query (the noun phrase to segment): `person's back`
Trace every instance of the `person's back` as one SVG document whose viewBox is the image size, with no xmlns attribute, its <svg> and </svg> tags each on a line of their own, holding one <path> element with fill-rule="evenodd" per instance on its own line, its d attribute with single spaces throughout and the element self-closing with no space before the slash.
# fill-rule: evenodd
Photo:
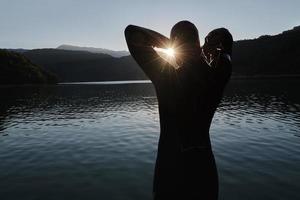
<svg viewBox="0 0 300 200">
<path fill-rule="evenodd" d="M 153 191 L 156 199 L 163 199 L 170 198 L 175 199 L 190 198 L 217 199 L 218 193 L 218 180 L 216 168 L 209 137 L 209 129 L 212 118 L 216 108 L 222 96 L 223 89 L 230 76 L 231 69 L 231 65 L 227 63 L 222 66 L 228 69 L 222 69 L 220 73 L 209 66 L 201 56 L 201 50 L 197 30 L 191 23 L 185 21 L 179 23 L 174 26 L 171 33 L 171 37 L 178 42 L 178 37 L 188 37 L 179 33 L 191 27 L 191 32 L 197 34 L 193 43 L 194 46 L 182 44 L 179 45 L 181 50 L 178 54 L 181 55 L 180 68 L 176 69 L 169 64 L 159 59 L 152 46 L 165 45 L 169 40 L 160 35 L 151 35 L 156 33 L 151 31 L 150 36 L 154 38 L 140 38 L 139 41 L 143 41 L 145 46 L 132 43 L 129 34 L 132 34 L 138 27 L 129 26 L 125 32 L 130 52 L 135 59 L 152 81 L 155 87 L 159 104 L 160 124 L 161 131 L 158 148 L 154 179 Z M 136 34 L 134 41 L 142 35 Z M 150 40 L 157 37 L 159 42 Z M 183 54 L 187 51 L 189 55 Z"/>
</svg>

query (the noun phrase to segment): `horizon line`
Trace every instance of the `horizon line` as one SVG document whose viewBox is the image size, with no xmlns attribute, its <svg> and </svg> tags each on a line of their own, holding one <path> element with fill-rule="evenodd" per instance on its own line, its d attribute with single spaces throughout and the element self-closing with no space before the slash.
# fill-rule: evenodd
<svg viewBox="0 0 300 200">
<path fill-rule="evenodd" d="M 49 46 L 32 48 L 18 47 L 6 48 L 8 47 L 0 47 L 0 49 L 15 49 L 26 50 L 43 49 L 57 49 L 59 46 L 66 45 L 77 47 L 88 48 L 98 48 L 113 51 L 124 51 L 129 52 L 128 49 L 119 50 L 103 47 L 99 47 L 87 45 L 85 45 L 77 44 L 79 45 L 73 44 L 62 43 L 62 44 L 54 46 Z M 247 40 L 252 40 L 260 38 L 262 36 L 274 36 L 279 35 L 287 31 L 293 30 L 297 28 L 300 28 L 300 25 L 296 25 L 289 29 L 281 31 L 280 33 L 272 34 L 262 34 L 257 37 L 251 38 L 247 38 L 235 40 L 233 41 L 235 42 Z"/>
</svg>

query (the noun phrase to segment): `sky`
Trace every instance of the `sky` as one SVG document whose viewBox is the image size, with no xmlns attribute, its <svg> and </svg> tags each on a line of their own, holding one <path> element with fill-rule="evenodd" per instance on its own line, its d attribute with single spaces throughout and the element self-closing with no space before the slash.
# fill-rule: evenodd
<svg viewBox="0 0 300 200">
<path fill-rule="evenodd" d="M 265 34 L 273 35 L 300 25 L 300 0 L 294 0 L 209 0 L 109 0 L 105 1 L 99 0 L 0 0 L 0 48 L 54 48 L 62 44 L 68 44 L 82 46 L 105 48 L 115 50 L 127 50 L 123 32 L 128 24 L 133 24 L 146 27 L 157 31 L 169 37 L 170 30 L 175 23 L 181 20 L 188 20 L 195 24 L 198 28 L 201 40 L 212 30 L 219 27 L 225 27 L 230 30 L 235 40 L 256 38 Z"/>
</svg>

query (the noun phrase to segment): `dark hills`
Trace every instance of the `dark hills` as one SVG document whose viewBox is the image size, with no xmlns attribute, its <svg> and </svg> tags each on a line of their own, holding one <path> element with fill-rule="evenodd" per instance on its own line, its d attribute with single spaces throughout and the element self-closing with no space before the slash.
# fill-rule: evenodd
<svg viewBox="0 0 300 200">
<path fill-rule="evenodd" d="M 71 45 L 64 44 L 57 47 L 57 49 L 65 50 L 80 51 L 85 51 L 93 53 L 100 53 L 110 55 L 114 57 L 121 57 L 130 55 L 128 51 L 115 51 L 102 48 L 87 47 L 83 47 Z"/>
<path fill-rule="evenodd" d="M 300 26 L 298 26 L 289 31 L 285 31 L 280 34 L 272 36 L 266 35 L 260 37 L 256 39 L 236 41 L 233 47 L 233 75 L 252 76 L 259 76 L 282 75 L 300 75 Z"/>
<path fill-rule="evenodd" d="M 83 81 L 100 81 L 123 80 L 139 80 L 147 78 L 132 58 L 131 56 L 126 56 L 118 58 L 107 54 L 91 52 L 91 49 L 81 48 L 83 47 L 68 46 L 73 50 L 62 50 L 66 46 L 62 46 L 57 49 L 37 49 L 24 51 L 20 51 L 34 63 L 43 67 L 47 70 L 57 75 L 60 81 L 64 82 Z M 266 35 L 255 39 L 247 40 L 242 40 L 234 42 L 233 51 L 233 77 L 259 77 L 282 76 L 300 76 L 300 50 L 298 46 L 300 45 L 300 27 L 296 27 L 291 30 L 285 31 L 280 34 L 272 36 Z M 75 51 L 76 48 L 82 51 Z"/>
<path fill-rule="evenodd" d="M 36 84 L 53 83 L 57 83 L 57 78 L 54 74 L 50 73 L 41 67 L 33 63 L 27 58 L 23 55 L 19 53 L 9 51 L 0 49 L 0 84 Z"/>
<path fill-rule="evenodd" d="M 99 81 L 122 80 L 127 80 L 146 79 L 146 77 L 139 67 L 135 63 L 131 56 L 127 56 L 119 58 L 115 58 L 106 54 L 92 53 L 84 51 L 72 51 L 53 49 L 38 49 L 25 52 L 24 55 L 34 62 L 45 67 L 48 70 L 52 72 L 58 76 L 60 80 L 64 82 L 83 81 Z"/>
</svg>

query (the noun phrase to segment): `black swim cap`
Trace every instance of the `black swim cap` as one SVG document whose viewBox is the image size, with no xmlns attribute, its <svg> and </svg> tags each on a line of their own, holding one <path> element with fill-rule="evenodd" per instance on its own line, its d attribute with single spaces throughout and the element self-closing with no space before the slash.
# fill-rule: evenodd
<svg viewBox="0 0 300 200">
<path fill-rule="evenodd" d="M 182 42 L 191 44 L 195 44 L 200 46 L 200 42 L 199 37 L 198 30 L 194 24 L 188 21 L 180 21 L 173 26 L 170 36 L 171 40 L 175 40 L 176 39 Z"/>
</svg>

